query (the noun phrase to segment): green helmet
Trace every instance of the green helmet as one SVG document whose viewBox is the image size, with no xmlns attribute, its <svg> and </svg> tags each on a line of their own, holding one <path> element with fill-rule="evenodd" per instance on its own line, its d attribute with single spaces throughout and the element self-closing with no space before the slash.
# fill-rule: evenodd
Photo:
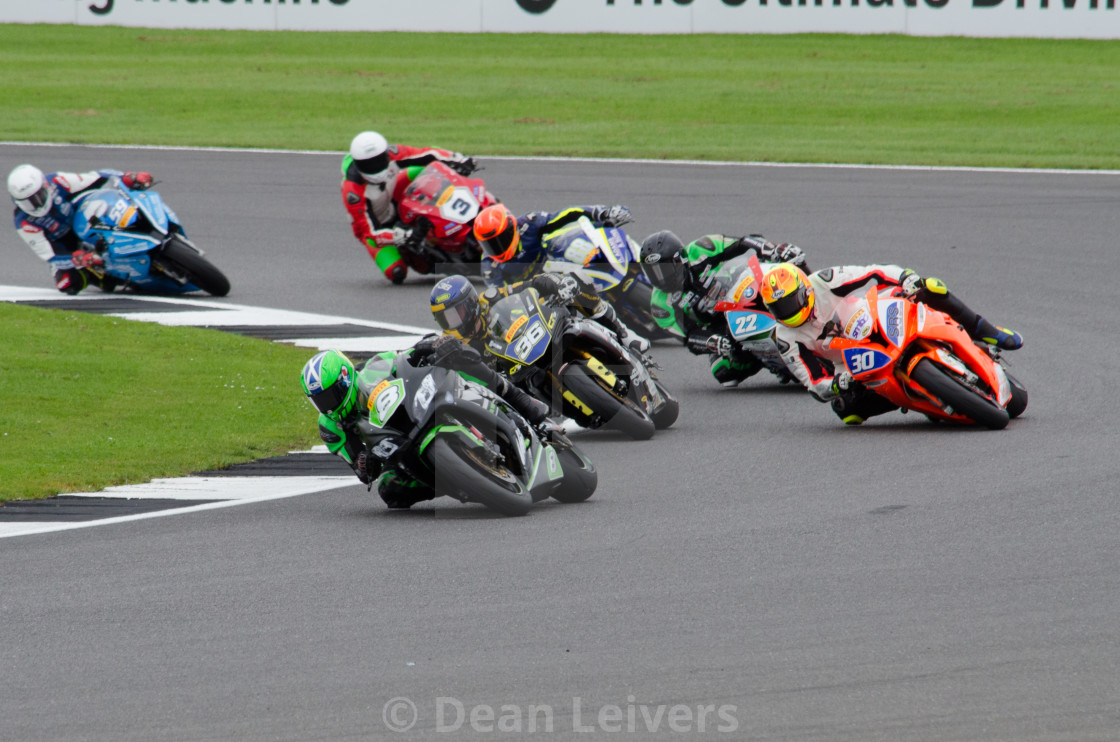
<svg viewBox="0 0 1120 742">
<path fill-rule="evenodd" d="M 345 416 L 353 407 L 358 395 L 354 365 L 342 352 L 335 350 L 327 350 L 317 354 L 306 363 L 302 372 L 302 384 L 305 393 L 320 412 L 328 416 L 337 417 Z"/>
</svg>

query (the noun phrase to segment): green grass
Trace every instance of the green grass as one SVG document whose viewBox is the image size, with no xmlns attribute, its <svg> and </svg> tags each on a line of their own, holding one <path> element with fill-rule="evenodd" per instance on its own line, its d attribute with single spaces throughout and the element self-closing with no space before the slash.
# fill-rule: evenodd
<svg viewBox="0 0 1120 742">
<path fill-rule="evenodd" d="M 355 132 L 374 127 L 396 141 L 444 146 L 473 154 L 604 156 L 736 160 L 1117 169 L 1120 160 L 1120 42 L 1106 41 L 822 35 L 567 35 L 244 32 L 32 25 L 0 25 L 0 69 L 20 72 L 0 77 L 0 139 L 343 150 Z"/>
<path fill-rule="evenodd" d="M 4 326 L 0 355 L 0 500 L 42 497 L 62 492 L 99 490 L 108 486 L 143 482 L 153 478 L 177 476 L 307 448 L 319 442 L 314 411 L 301 392 L 299 371 L 314 351 L 209 330 L 167 327 L 98 315 L 41 309 L 0 302 L 0 326 Z"/>
</svg>

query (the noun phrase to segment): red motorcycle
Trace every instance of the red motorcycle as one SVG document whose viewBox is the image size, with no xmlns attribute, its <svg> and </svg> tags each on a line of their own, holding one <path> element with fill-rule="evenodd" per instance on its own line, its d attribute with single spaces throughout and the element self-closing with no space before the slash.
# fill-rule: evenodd
<svg viewBox="0 0 1120 742">
<path fill-rule="evenodd" d="M 411 235 L 399 249 L 407 262 L 419 272 L 480 273 L 481 250 L 472 232 L 474 219 L 482 209 L 499 202 L 487 189 L 483 180 L 460 174 L 444 163 L 436 161 L 429 164 L 409 183 L 397 201 L 398 214 L 404 225 L 412 230 Z M 407 180 L 407 174 L 401 173 L 398 178 Z"/>
</svg>

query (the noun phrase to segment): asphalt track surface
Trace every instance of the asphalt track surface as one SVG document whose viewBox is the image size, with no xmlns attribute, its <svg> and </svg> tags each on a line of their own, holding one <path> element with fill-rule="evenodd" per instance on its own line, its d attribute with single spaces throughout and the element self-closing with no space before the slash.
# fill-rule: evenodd
<svg viewBox="0 0 1120 742">
<path fill-rule="evenodd" d="M 950 428 L 895 413 L 858 428 L 843 428 L 825 405 L 761 376 L 732 391 L 714 385 L 703 361 L 667 344 L 656 347 L 665 382 L 682 400 L 679 423 L 644 444 L 593 431 L 577 437 L 601 470 L 598 493 L 584 505 L 545 505 L 523 519 L 504 519 L 449 501 L 391 513 L 361 487 L 153 520 L 1 540 L 0 740 L 272 740 L 443 739 L 483 728 L 552 731 L 555 738 L 673 733 L 674 729 L 720 738 L 782 740 L 1108 740 L 1120 739 L 1120 509 L 1117 499 L 1117 293 L 1120 180 L 1114 175 L 487 161 L 481 174 L 515 211 L 597 202 L 627 202 L 636 214 L 635 236 L 670 227 L 683 236 L 754 231 L 804 246 L 813 265 L 896 261 L 940 278 L 979 311 L 1024 333 L 1027 347 L 1008 358 L 1032 395 L 1028 411 L 1001 433 Z M 48 169 L 149 168 L 194 239 L 233 280 L 229 301 L 424 325 L 431 277 L 389 287 L 349 233 L 337 192 L 337 156 L 2 147 L 0 172 L 26 160 Z M 47 268 L 9 232 L 4 283 L 47 286 Z M 415 704 L 419 721 L 404 735 L 386 728 L 410 720 L 408 703 L 385 709 L 396 696 Z"/>
</svg>

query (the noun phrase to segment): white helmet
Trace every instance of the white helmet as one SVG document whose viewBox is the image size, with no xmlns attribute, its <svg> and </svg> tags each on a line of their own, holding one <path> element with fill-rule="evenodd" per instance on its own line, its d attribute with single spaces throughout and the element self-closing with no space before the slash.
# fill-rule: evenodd
<svg viewBox="0 0 1120 742">
<path fill-rule="evenodd" d="M 39 217 L 45 215 L 50 209 L 54 190 L 46 180 L 41 170 L 29 164 L 24 164 L 12 169 L 8 179 L 8 189 L 12 199 L 18 208 L 33 217 Z"/>
<path fill-rule="evenodd" d="M 373 131 L 366 131 L 355 136 L 350 145 L 350 154 L 358 170 L 366 181 L 373 184 L 385 183 L 389 177 L 389 169 L 390 159 L 388 151 L 388 141 L 380 134 Z"/>
</svg>

